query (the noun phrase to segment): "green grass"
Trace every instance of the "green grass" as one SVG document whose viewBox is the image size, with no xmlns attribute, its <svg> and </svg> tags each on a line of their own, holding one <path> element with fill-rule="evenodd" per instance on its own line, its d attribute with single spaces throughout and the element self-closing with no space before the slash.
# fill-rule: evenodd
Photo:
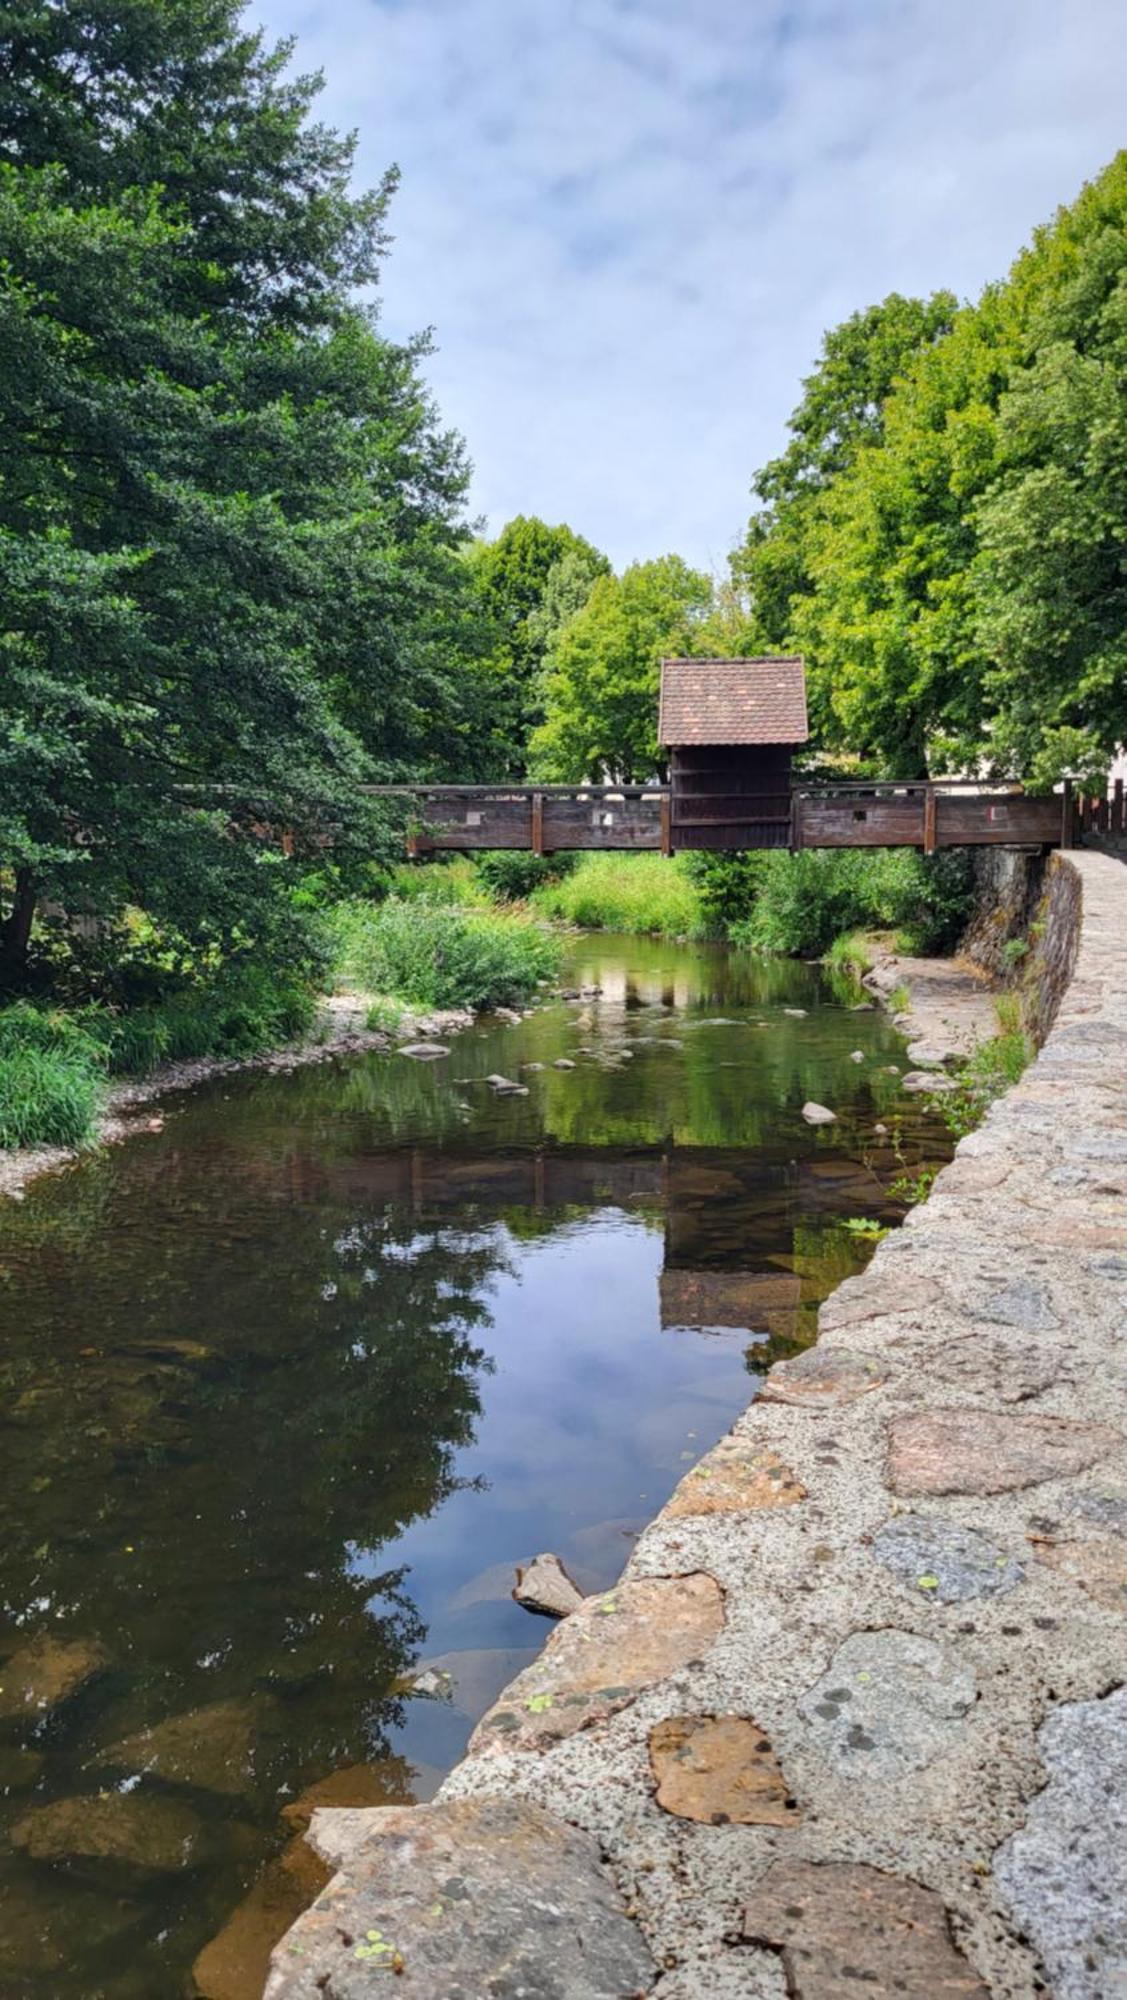
<svg viewBox="0 0 1127 2000">
<path fill-rule="evenodd" d="M 93 1137 L 102 1093 L 104 1050 L 67 1015 L 20 1004 L 0 1011 L 0 1149 L 46 1145 L 79 1146 Z"/>
<path fill-rule="evenodd" d="M 763 854 L 756 872 L 754 901 L 747 916 L 730 927 L 733 941 L 754 950 L 785 955 L 820 955 L 828 952 L 841 935 L 860 929 L 903 929 L 917 950 L 944 950 L 954 943 L 969 910 L 969 881 L 964 860 L 944 854 L 926 858 L 909 849 L 771 851 Z"/>
<path fill-rule="evenodd" d="M 337 944 L 337 969 L 343 980 L 372 995 L 391 995 L 418 1006 L 481 1008 L 524 1001 L 559 971 L 563 942 L 525 910 L 463 909 L 394 897 L 379 904 L 355 903 L 343 905 L 333 913 L 332 925 Z"/>
<path fill-rule="evenodd" d="M 840 935 L 833 940 L 824 956 L 824 962 L 833 971 L 852 975 L 856 979 L 873 968 L 874 959 L 871 941 L 862 931 L 852 931 Z"/>
<path fill-rule="evenodd" d="M 886 1005 L 889 1013 L 893 1016 L 909 1012 L 911 1008 L 911 988 L 904 980 L 898 982 L 888 993 Z"/>
<path fill-rule="evenodd" d="M 117 1014 L 93 1009 L 84 1019 L 91 1034 L 103 1044 L 110 1073 L 117 1076 L 145 1076 L 164 1063 L 214 1057 L 243 1059 L 307 1034 L 315 1016 L 316 1001 L 310 984 L 251 967 L 221 974 L 211 985 L 190 988 L 152 1005 Z"/>
<path fill-rule="evenodd" d="M 1000 1033 L 976 1047 L 960 1074 L 958 1088 L 933 1100 L 934 1106 L 957 1139 L 978 1127 L 992 1103 L 1019 1080 L 1035 1053 L 1034 1045 L 1022 1022 L 1020 1000 L 1016 994 L 1001 994 L 995 1001 Z"/>
<path fill-rule="evenodd" d="M 405 862 L 389 870 L 387 884 L 390 895 L 401 901 L 418 902 L 437 907 L 492 907 L 490 888 L 480 879 L 478 869 L 468 856 L 458 856 L 450 860 Z"/>
<path fill-rule="evenodd" d="M 704 927 L 699 893 L 681 857 L 670 859 L 654 853 L 628 854 L 586 853 L 566 878 L 534 891 L 533 906 L 543 914 L 584 928 L 672 937 L 701 936 Z"/>
</svg>

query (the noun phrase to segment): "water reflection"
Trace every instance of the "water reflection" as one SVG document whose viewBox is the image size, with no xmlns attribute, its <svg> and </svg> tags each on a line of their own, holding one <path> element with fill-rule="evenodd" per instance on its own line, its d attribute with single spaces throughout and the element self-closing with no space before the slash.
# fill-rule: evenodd
<svg viewBox="0 0 1127 2000">
<path fill-rule="evenodd" d="M 201 1961 L 198 1991 L 215 2000 L 258 1994 L 263 1949 L 310 1884 L 261 1867 L 295 1831 L 281 1816 L 310 1785 L 332 1779 L 338 1799 L 425 1795 L 460 1751 L 472 1722 L 543 1634 L 509 1596 L 514 1562 L 553 1547 L 592 1589 L 614 1579 L 640 1526 L 748 1398 L 749 1369 L 810 1339 L 818 1300 L 866 1254 L 841 1218 L 896 1215 L 885 1188 L 897 1161 L 872 1126 L 896 1121 L 905 1159 L 938 1149 L 919 1106 L 897 1113 L 897 1040 L 880 1016 L 851 1013 L 810 968 L 733 962 L 720 952 L 594 939 L 576 950 L 572 983 L 601 990 L 460 1039 L 448 1064 L 424 1068 L 400 1057 L 236 1081 L 172 1107 L 165 1128 L 39 1187 L 0 1220 L 0 1491 L 7 1534 L 0 1569 L 0 1807 L 9 1840 L 0 1865 L 0 1990 L 7 2000 L 139 2000 L 184 1990 L 193 1960 L 254 1881 L 261 1883 L 221 1952 Z M 840 1124 L 815 1134 L 799 1115 L 808 1095 L 834 1105 Z M 528 1096 L 497 1097 L 484 1079 L 498 1071 L 524 1082 Z M 175 1866 L 159 1865 L 173 1827 L 195 1829 Z M 421 1661 L 449 1700 L 410 1695 Z"/>
</svg>

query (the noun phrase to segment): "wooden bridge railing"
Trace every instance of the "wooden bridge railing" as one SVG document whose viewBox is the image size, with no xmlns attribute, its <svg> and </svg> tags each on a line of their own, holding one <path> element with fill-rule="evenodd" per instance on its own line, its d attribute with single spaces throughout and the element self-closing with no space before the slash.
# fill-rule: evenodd
<svg viewBox="0 0 1127 2000">
<path fill-rule="evenodd" d="M 1062 793 L 1032 798 L 1017 783 L 986 786 L 973 780 L 924 780 L 899 782 L 797 783 L 790 794 L 790 848 L 912 846 L 928 851 L 966 845 L 1071 846 L 1088 836 L 1127 841 L 1127 817 L 1122 783 L 1104 800 L 1079 799 L 1067 783 Z M 647 785 L 429 785 L 367 787 L 367 791 L 409 801 L 414 807 L 408 836 L 409 850 L 416 855 L 440 850 L 521 849 L 543 854 L 561 850 L 652 850 L 671 854 L 677 844 L 670 787 L 656 783 Z"/>
</svg>

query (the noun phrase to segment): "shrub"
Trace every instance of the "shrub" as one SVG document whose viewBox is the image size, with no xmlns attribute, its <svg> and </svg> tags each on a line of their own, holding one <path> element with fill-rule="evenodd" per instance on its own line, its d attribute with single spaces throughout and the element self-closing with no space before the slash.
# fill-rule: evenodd
<svg viewBox="0 0 1127 2000">
<path fill-rule="evenodd" d="M 190 988 L 159 1003 L 117 1016 L 99 1012 L 88 1017 L 91 1034 L 102 1042 L 112 1075 L 146 1075 L 165 1062 L 195 1060 L 205 1057 L 244 1058 L 293 1039 L 309 1031 L 317 1008 L 311 987 L 302 980 L 280 977 L 266 968 L 247 968 L 221 973 L 212 985 Z"/>
<path fill-rule="evenodd" d="M 529 915 L 512 911 L 483 911 L 436 907 L 392 898 L 377 906 L 352 906 L 342 930 L 341 972 L 366 991 L 398 996 L 412 1003 L 430 1007 L 464 1006 L 478 1008 L 527 1000 L 541 981 L 558 972 L 563 943 Z"/>
<path fill-rule="evenodd" d="M 571 851 L 544 856 L 521 850 L 496 850 L 482 853 L 477 859 L 477 871 L 480 881 L 491 896 L 501 902 L 525 900 L 537 889 L 548 883 L 561 880 L 573 872 L 579 861 L 579 855 Z"/>
<path fill-rule="evenodd" d="M 71 1017 L 19 1004 L 0 1012 L 0 1149 L 42 1145 L 78 1146 L 92 1138 L 100 1100 L 104 1053 Z"/>
<path fill-rule="evenodd" d="M 750 915 L 733 929 L 733 940 L 756 950 L 793 955 L 822 955 L 841 933 L 860 928 L 906 928 L 916 950 L 941 950 L 954 941 L 970 907 L 969 865 L 965 857 L 941 856 L 925 857 L 910 849 L 834 850 L 772 851 L 763 855 L 759 891 Z"/>
<path fill-rule="evenodd" d="M 535 892 L 534 905 L 543 913 L 586 928 L 677 937 L 701 935 L 704 929 L 699 895 L 681 856 L 671 860 L 656 853 L 627 854 L 585 853 L 569 877 Z"/>
<path fill-rule="evenodd" d="M 834 939 L 825 955 L 825 961 L 831 970 L 849 974 L 856 978 L 870 970 L 874 962 L 870 943 L 863 932 L 847 932 Z"/>
<path fill-rule="evenodd" d="M 766 857 L 763 851 L 735 851 L 725 852 L 695 851 L 684 855 L 685 870 L 697 888 L 704 927 L 710 936 L 726 937 L 736 925 L 745 921 L 750 915 L 762 883 Z"/>
<path fill-rule="evenodd" d="M 459 855 L 402 863 L 387 872 L 384 893 L 404 901 L 416 901 L 441 907 L 489 906 L 490 899 L 479 880 L 477 867 L 469 857 Z M 353 903 L 352 908 L 364 906 Z"/>
</svg>

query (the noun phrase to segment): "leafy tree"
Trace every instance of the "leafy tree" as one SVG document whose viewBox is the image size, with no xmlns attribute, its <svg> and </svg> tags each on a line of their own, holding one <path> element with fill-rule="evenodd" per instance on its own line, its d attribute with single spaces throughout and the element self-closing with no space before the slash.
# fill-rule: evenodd
<svg viewBox="0 0 1127 2000">
<path fill-rule="evenodd" d="M 224 951 L 294 953 L 302 938 L 283 891 L 330 825 L 343 858 L 378 851 L 388 832 L 359 796 L 356 781 L 418 765 L 442 776 L 473 731 L 472 698 L 453 703 L 449 643 L 469 617 L 459 542 L 467 471 L 459 442 L 440 428 L 419 379 L 420 344 L 390 344 L 352 295 L 377 269 L 394 177 L 358 200 L 347 192 L 352 143 L 308 121 L 317 80 L 284 81 L 288 46 L 268 52 L 221 0 L 107 6 L 100 0 L 49 0 L 0 12 L 0 318 L 0 881 L 7 880 L 0 979 L 10 987 L 25 982 L 35 909 L 46 898 L 100 913 L 137 900 L 188 936 Z M 246 834 L 294 835 L 288 863 Z M 456 705 L 463 737 L 437 719 Z"/>
<path fill-rule="evenodd" d="M 474 594 L 489 623 L 487 670 L 491 775 L 516 778 L 524 773 L 529 733 L 543 720 L 544 690 L 541 676 L 547 646 L 563 621 L 584 603 L 596 579 L 609 573 L 608 559 L 565 524 L 550 526 L 536 517 L 516 516 L 493 542 L 475 544 L 469 558 Z"/>
<path fill-rule="evenodd" d="M 659 670 L 661 656 L 697 652 L 701 621 L 713 598 L 710 579 L 673 554 L 654 561 L 631 565 L 621 577 L 603 576 L 596 581 L 584 606 L 559 630 L 546 663 L 546 718 L 531 740 L 530 749 L 535 774 L 567 783 L 600 776 L 632 784 L 653 778 L 661 763 L 656 735 Z"/>
</svg>

